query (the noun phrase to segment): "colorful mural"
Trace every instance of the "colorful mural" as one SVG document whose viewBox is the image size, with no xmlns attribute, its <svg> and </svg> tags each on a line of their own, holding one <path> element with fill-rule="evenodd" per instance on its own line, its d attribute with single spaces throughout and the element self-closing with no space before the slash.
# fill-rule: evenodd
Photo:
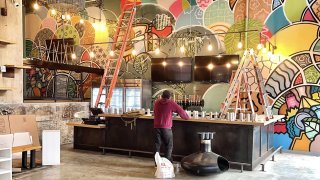
<svg viewBox="0 0 320 180">
<path fill-rule="evenodd" d="M 247 15 L 246 0 L 141 0 L 137 10 L 136 20 L 131 35 L 132 40 L 138 40 L 128 46 L 125 58 L 123 62 L 120 74 L 120 78 L 139 78 L 150 79 L 150 69 L 151 57 L 186 56 L 217 54 L 223 52 L 230 54 L 240 54 L 244 51 L 236 48 L 239 39 L 249 47 L 255 48 L 258 43 L 269 41 L 277 48 L 273 51 L 277 57 L 272 59 L 260 52 L 257 62 L 262 71 L 274 113 L 286 116 L 275 124 L 275 142 L 277 146 L 282 146 L 286 149 L 316 152 L 320 152 L 320 48 L 319 29 L 320 15 L 319 0 L 300 1 L 288 0 L 274 0 L 250 1 Z M 108 44 L 89 45 L 96 42 L 112 41 L 111 37 L 114 31 L 111 27 L 115 24 L 120 11 L 120 3 L 104 0 L 104 6 L 103 17 L 108 27 L 108 36 L 100 36 L 95 30 L 90 19 L 85 21 L 84 25 L 79 25 L 79 15 L 74 15 L 68 23 L 64 25 L 59 17 L 52 17 L 46 8 L 42 8 L 39 12 L 26 15 L 26 55 L 37 55 L 41 54 L 38 50 L 47 38 L 54 37 L 61 37 L 61 30 L 69 29 L 66 36 L 74 38 L 76 42 L 76 53 L 79 58 L 74 64 L 99 67 L 103 66 L 105 57 L 109 50 Z M 153 91 L 155 96 L 163 89 L 170 89 L 175 91 L 179 94 L 204 94 L 205 101 L 216 100 L 214 91 L 218 88 L 210 88 L 211 85 L 191 83 L 188 84 L 154 84 Z M 28 93 L 33 96 L 48 94 L 52 75 L 52 71 L 37 69 L 28 71 L 26 87 Z M 77 90 L 77 83 L 69 83 L 78 79 L 75 73 L 58 72 L 60 79 L 68 80 L 68 88 L 63 88 L 66 93 Z M 211 36 L 210 40 L 203 38 L 193 38 L 189 35 L 196 35 L 212 33 L 222 33 L 242 31 L 246 29 L 260 31 L 242 34 L 241 39 L 238 33 L 222 34 Z M 88 7 L 85 14 L 96 17 L 99 10 L 95 7 Z M 89 97 L 91 76 L 86 74 L 85 91 Z M 255 110 L 261 112 L 258 95 L 253 93 Z M 249 74 L 248 79 L 252 90 L 257 90 L 253 79 Z M 179 47 L 186 41 L 186 53 L 179 53 Z M 206 51 L 207 43 L 211 43 L 214 47 L 212 52 Z M 98 55 L 94 58 L 90 58 L 88 54 L 93 51 Z M 130 53 L 133 48 L 139 53 L 133 57 Z M 160 48 L 160 54 L 155 53 L 155 48 Z M 72 96 L 78 93 L 68 93 Z M 262 37 L 258 36 L 261 31 Z"/>
</svg>

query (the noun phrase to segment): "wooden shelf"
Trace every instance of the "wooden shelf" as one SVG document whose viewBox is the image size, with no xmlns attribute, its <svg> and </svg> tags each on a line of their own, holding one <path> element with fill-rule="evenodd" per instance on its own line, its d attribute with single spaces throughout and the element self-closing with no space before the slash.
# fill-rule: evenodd
<svg viewBox="0 0 320 180">
<path fill-rule="evenodd" d="M 0 44 L 4 45 L 11 44 L 16 44 L 13 42 L 11 42 L 7 40 L 3 39 L 0 38 Z"/>
<path fill-rule="evenodd" d="M 15 65 L 3 65 L 7 67 L 5 68 L 11 68 L 24 69 L 30 69 L 33 67 L 29 66 L 27 66 L 21 65 L 23 66 Z"/>
<path fill-rule="evenodd" d="M 0 175 L 4 174 L 11 173 L 11 170 L 4 169 L 0 169 Z"/>
<path fill-rule="evenodd" d="M 13 88 L 7 87 L 0 87 L 0 91 L 6 91 L 13 90 Z"/>
<path fill-rule="evenodd" d="M 31 69 L 31 66 L 27 66 L 11 65 L 4 65 L 6 68 L 6 72 L 2 72 L 2 77 L 9 78 L 14 78 L 15 76 L 15 69 Z"/>
<path fill-rule="evenodd" d="M 11 158 L 5 157 L 0 157 L 0 162 L 11 161 Z"/>
<path fill-rule="evenodd" d="M 73 65 L 58 63 L 54 62 L 44 61 L 37 59 L 29 60 L 31 59 L 25 59 L 24 61 L 24 65 L 27 66 L 35 67 L 40 68 L 47 68 L 51 70 L 62 70 L 73 71 L 77 73 L 84 73 L 82 72 L 93 73 L 99 75 L 103 75 L 104 71 L 104 69 L 89 67 L 81 66 L 77 65 Z"/>
</svg>

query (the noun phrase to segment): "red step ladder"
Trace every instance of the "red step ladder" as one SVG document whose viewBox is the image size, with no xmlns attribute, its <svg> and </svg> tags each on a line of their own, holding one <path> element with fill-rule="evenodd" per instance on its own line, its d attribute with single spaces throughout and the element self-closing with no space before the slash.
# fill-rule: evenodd
<svg viewBox="0 0 320 180">
<path fill-rule="evenodd" d="M 114 35 L 111 50 L 115 53 L 112 57 L 110 54 L 108 55 L 103 76 L 101 82 L 96 101 L 95 102 L 95 107 L 98 107 L 104 88 L 106 91 L 105 108 L 109 107 L 112 96 L 118 77 L 119 72 L 121 67 L 122 60 L 125 52 L 130 33 L 133 23 L 136 12 L 136 4 L 137 4 L 136 0 L 126 0 L 121 10 L 121 14 L 119 18 L 116 30 Z M 114 56 L 118 55 L 116 58 Z"/>
</svg>

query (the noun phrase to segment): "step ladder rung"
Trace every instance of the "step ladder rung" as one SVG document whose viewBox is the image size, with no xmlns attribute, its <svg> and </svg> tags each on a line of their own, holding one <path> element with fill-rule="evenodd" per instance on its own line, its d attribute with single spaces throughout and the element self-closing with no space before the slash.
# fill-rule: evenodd
<svg viewBox="0 0 320 180">
<path fill-rule="evenodd" d="M 131 14 L 132 12 L 132 10 L 127 10 L 122 12 L 124 13 L 122 14 Z"/>
<path fill-rule="evenodd" d="M 123 26 L 119 27 L 119 29 L 124 29 L 128 27 L 129 26 Z"/>
</svg>

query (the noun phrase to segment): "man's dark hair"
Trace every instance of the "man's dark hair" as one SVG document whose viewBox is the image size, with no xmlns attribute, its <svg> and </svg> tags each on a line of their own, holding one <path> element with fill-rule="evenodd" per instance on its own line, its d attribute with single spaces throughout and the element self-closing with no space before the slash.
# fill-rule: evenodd
<svg viewBox="0 0 320 180">
<path fill-rule="evenodd" d="M 164 91 L 163 92 L 161 97 L 164 98 L 169 99 L 171 95 L 170 91 L 166 90 Z"/>
</svg>

